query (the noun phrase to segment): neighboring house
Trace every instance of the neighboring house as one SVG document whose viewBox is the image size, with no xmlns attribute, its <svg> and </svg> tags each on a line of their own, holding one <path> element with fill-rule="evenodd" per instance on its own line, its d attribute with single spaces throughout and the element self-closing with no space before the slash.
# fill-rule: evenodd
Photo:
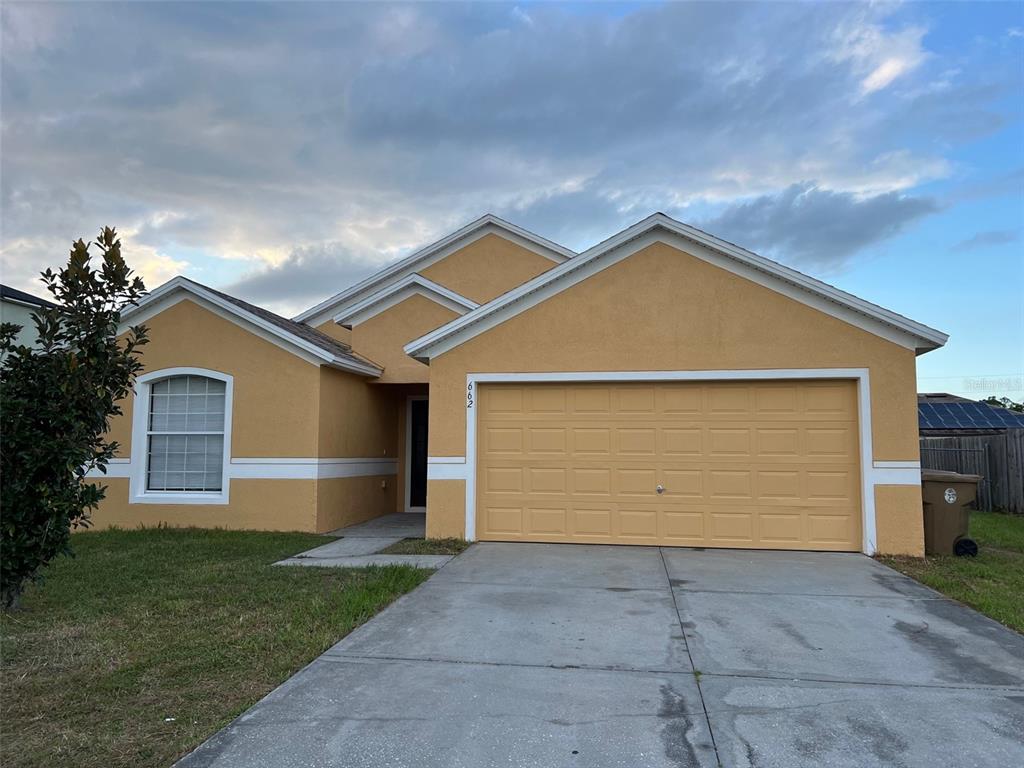
<svg viewBox="0 0 1024 768">
<path fill-rule="evenodd" d="M 1015 412 L 1005 408 L 945 393 L 924 393 L 918 395 L 918 406 L 919 428 L 922 437 L 977 435 L 1002 433 L 1009 429 L 1024 429 L 1024 413 Z"/>
<path fill-rule="evenodd" d="M 922 464 L 925 468 L 954 471 L 980 476 L 977 507 L 983 510 L 1000 510 L 1024 515 L 1024 413 L 944 393 L 918 394 L 918 408 Z"/>
<path fill-rule="evenodd" d="M 21 330 L 16 337 L 16 343 L 27 346 L 34 346 L 36 342 L 36 330 L 32 317 L 32 312 L 41 307 L 54 307 L 53 303 L 23 291 L 4 285 L 0 285 L 0 322 L 7 323 L 13 323 L 21 326 Z"/>
<path fill-rule="evenodd" d="M 98 525 L 160 524 L 327 531 L 380 514 L 425 509 L 428 536 L 466 539 L 922 553 L 923 545 L 916 418 L 915 356 L 944 345 L 946 335 L 657 213 L 580 254 L 488 215 L 289 320 L 178 277 L 149 294 L 124 320 L 149 325 L 151 337 L 135 396 L 110 431 L 122 446 L 121 459 L 110 467 L 108 497 L 94 518 Z"/>
</svg>

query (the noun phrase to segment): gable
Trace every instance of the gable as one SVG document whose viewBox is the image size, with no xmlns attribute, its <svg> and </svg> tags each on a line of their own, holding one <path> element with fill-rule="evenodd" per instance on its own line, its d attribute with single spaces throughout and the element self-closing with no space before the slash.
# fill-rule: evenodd
<svg viewBox="0 0 1024 768">
<path fill-rule="evenodd" d="M 895 360 L 913 356 L 912 352 L 761 285 L 659 242 L 535 305 L 442 355 L 459 357 L 470 370 L 675 370 L 828 367 L 850 367 L 851 361 L 890 349 Z"/>
<path fill-rule="evenodd" d="M 379 367 L 353 353 L 348 345 L 307 325 L 300 324 L 259 307 L 185 278 L 179 275 L 158 287 L 122 311 L 118 333 L 123 333 L 129 326 L 142 324 L 180 302 L 187 300 L 232 323 L 260 338 L 316 365 L 328 365 L 350 372 L 372 377 L 380 374 Z"/>
<path fill-rule="evenodd" d="M 422 296 L 460 315 L 479 306 L 477 303 L 415 272 L 398 282 L 393 283 L 356 304 L 351 306 L 335 315 L 333 319 L 336 324 L 351 328 L 370 319 L 414 295 Z"/>
<path fill-rule="evenodd" d="M 487 302 L 499 296 L 556 266 L 551 260 L 495 234 L 488 234 L 421 271 L 423 276 L 480 304 Z"/>
<path fill-rule="evenodd" d="M 733 245 L 660 214 L 655 214 L 559 266 L 408 345 L 405 351 L 418 359 L 427 360 L 445 353 L 470 339 L 629 258 L 652 244 L 662 243 L 819 311 L 918 353 L 941 347 L 948 340 L 945 334 L 835 288 L 782 265 Z M 659 275 L 649 275 L 649 280 L 661 280 Z M 635 290 L 644 290 L 647 286 L 637 285 Z"/>
<path fill-rule="evenodd" d="M 493 235 L 518 246 L 522 249 L 545 259 L 553 265 L 561 264 L 575 255 L 573 251 L 492 215 L 488 214 L 422 249 L 385 267 L 364 280 L 340 292 L 296 316 L 294 320 L 318 326 L 335 315 L 362 301 L 372 294 L 417 272 L 423 273 L 432 265 L 483 238 Z"/>
<path fill-rule="evenodd" d="M 192 298 L 184 298 L 145 319 L 151 342 L 141 348 L 144 373 L 179 367 L 202 368 L 228 373 L 235 378 L 234 402 L 233 455 L 258 456 L 273 445 L 273 455 L 312 455 L 316 431 L 316 401 L 320 368 L 214 312 Z M 130 450 L 133 397 L 122 404 L 124 415 L 111 419 L 111 437 L 121 443 L 121 456 Z"/>
<path fill-rule="evenodd" d="M 423 296 L 413 295 L 352 328 L 351 337 L 353 348 L 383 367 L 384 372 L 376 381 L 383 383 L 397 383 L 428 382 L 429 368 L 406 355 L 403 348 L 411 339 L 441 326 L 459 316 L 456 312 Z"/>
</svg>

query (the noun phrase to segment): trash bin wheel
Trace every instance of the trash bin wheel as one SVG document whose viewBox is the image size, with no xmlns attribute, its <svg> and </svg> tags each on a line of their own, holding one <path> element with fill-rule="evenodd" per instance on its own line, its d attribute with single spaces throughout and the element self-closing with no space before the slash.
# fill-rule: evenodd
<svg viewBox="0 0 1024 768">
<path fill-rule="evenodd" d="M 978 544 L 971 538 L 964 537 L 956 540 L 954 547 L 954 554 L 959 557 L 975 557 L 978 553 Z"/>
</svg>

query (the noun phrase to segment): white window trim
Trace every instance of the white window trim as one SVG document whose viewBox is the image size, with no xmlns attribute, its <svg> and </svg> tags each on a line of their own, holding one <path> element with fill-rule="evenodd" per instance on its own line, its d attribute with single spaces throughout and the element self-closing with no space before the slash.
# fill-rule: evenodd
<svg viewBox="0 0 1024 768">
<path fill-rule="evenodd" d="M 411 507 L 411 477 L 412 441 L 412 402 L 417 401 L 428 401 L 428 395 L 415 395 L 407 397 L 406 408 L 405 451 L 404 484 L 404 511 L 408 513 L 423 513 L 427 510 L 425 506 Z M 428 480 L 429 476 L 429 455 L 428 457 Z"/>
<path fill-rule="evenodd" d="M 224 505 L 229 503 L 232 425 L 233 379 L 231 375 L 208 369 L 188 367 L 175 367 L 149 372 L 137 377 L 133 407 L 131 450 L 131 471 L 129 475 L 129 504 L 163 504 L 176 505 L 199 504 Z M 221 491 L 212 492 L 183 491 L 177 492 L 147 490 L 146 476 L 148 460 L 148 421 L 152 383 L 166 378 L 186 375 L 201 376 L 225 382 L 225 410 Z"/>
<path fill-rule="evenodd" d="M 862 553 L 873 556 L 877 550 L 877 535 L 875 501 L 875 486 L 899 485 L 920 486 L 919 462 L 873 461 L 871 396 L 869 370 L 864 368 L 832 369 L 767 369 L 745 370 L 573 372 L 529 373 L 468 373 L 466 379 L 466 463 L 440 466 L 448 462 L 440 458 L 428 459 L 428 476 L 432 479 L 463 479 L 458 476 L 461 470 L 465 480 L 465 538 L 470 541 L 476 540 L 477 419 L 477 385 L 482 383 L 607 382 L 702 381 L 843 379 L 856 381 L 858 396 L 858 420 L 860 451 L 862 510 Z"/>
</svg>

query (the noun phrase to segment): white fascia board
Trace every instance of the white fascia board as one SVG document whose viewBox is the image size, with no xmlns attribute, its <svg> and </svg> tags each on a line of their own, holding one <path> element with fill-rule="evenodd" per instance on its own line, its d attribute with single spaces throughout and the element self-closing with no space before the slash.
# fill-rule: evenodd
<svg viewBox="0 0 1024 768">
<path fill-rule="evenodd" d="M 190 299 L 214 314 L 237 325 L 259 337 L 315 365 L 326 365 L 362 375 L 379 377 L 383 370 L 371 364 L 337 357 L 328 351 L 306 341 L 220 297 L 181 277 L 175 277 L 152 291 L 123 313 L 118 333 L 123 333 L 134 325 L 138 325 L 185 299 Z"/>
<path fill-rule="evenodd" d="M 451 290 L 416 273 L 414 273 L 370 296 L 333 317 L 334 322 L 349 328 L 360 324 L 415 295 L 421 295 L 461 315 L 478 307 L 479 304 Z"/>
<path fill-rule="evenodd" d="M 335 295 L 294 317 L 295 321 L 307 323 L 315 327 L 330 319 L 335 314 L 344 312 L 390 281 L 400 280 L 410 274 L 424 269 L 489 234 L 496 234 L 522 247 L 559 264 L 575 257 L 575 252 L 569 249 L 492 215 L 488 214 L 443 238 L 388 266 L 366 279 Z"/>
<path fill-rule="evenodd" d="M 404 347 L 406 353 L 423 362 L 445 352 L 656 242 L 664 242 L 699 258 L 918 353 L 942 346 L 947 341 L 947 335 L 885 309 L 681 223 L 661 214 L 655 214 L 586 251 L 570 261 L 542 274 L 492 301 L 411 342 Z"/>
</svg>

